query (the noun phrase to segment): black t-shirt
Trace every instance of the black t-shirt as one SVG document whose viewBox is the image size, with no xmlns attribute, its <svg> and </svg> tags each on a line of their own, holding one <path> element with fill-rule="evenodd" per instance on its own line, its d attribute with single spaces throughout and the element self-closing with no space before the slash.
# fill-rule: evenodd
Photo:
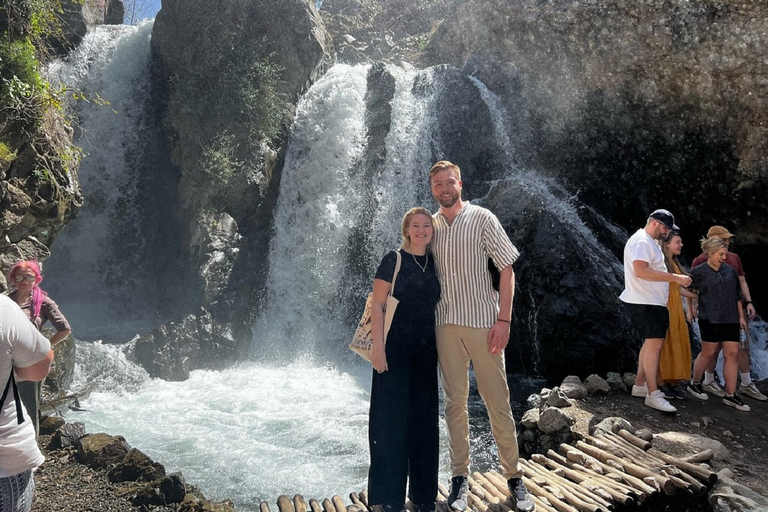
<svg viewBox="0 0 768 512">
<path fill-rule="evenodd" d="M 426 333 L 434 333 L 435 323 L 435 309 L 440 296 L 440 286 L 435 270 L 434 259 L 431 254 L 426 254 L 427 262 L 426 268 L 423 272 L 419 264 L 423 266 L 426 256 L 416 256 L 401 249 L 401 267 L 397 277 L 393 294 L 399 303 L 392 321 L 391 332 L 419 335 Z M 375 277 L 391 283 L 396 263 L 396 253 L 392 251 L 384 256 L 377 270 Z"/>
<path fill-rule="evenodd" d="M 739 278 L 735 269 L 726 263 L 722 263 L 718 272 L 705 263 L 693 268 L 691 272 L 692 283 L 691 287 L 699 291 L 699 317 L 712 323 L 719 324 L 738 323 L 740 319 L 737 305 L 737 301 L 742 299 L 742 295 Z"/>
</svg>

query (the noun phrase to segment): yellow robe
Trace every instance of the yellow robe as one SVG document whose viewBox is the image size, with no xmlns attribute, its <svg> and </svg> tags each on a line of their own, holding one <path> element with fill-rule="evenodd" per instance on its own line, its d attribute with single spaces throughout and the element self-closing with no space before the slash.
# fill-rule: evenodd
<svg viewBox="0 0 768 512">
<path fill-rule="evenodd" d="M 667 382 L 691 379 L 691 348 L 688 327 L 685 317 L 679 283 L 670 283 L 670 287 L 667 307 L 669 311 L 670 324 L 661 350 L 659 366 L 658 380 Z M 678 274 L 682 272 L 677 264 L 673 262 L 673 272 Z"/>
</svg>

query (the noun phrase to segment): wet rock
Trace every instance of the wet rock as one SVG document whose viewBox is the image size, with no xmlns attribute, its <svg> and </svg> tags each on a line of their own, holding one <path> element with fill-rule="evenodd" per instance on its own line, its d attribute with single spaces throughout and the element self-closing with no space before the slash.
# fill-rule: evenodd
<svg viewBox="0 0 768 512">
<path fill-rule="evenodd" d="M 40 435 L 51 435 L 65 425 L 65 421 L 64 418 L 56 416 L 47 416 L 41 421 L 40 426 Z"/>
<path fill-rule="evenodd" d="M 166 505 L 183 502 L 186 496 L 186 485 L 182 474 L 179 472 L 157 480 L 141 489 L 133 499 L 132 501 L 136 506 L 147 505 Z"/>
<path fill-rule="evenodd" d="M 154 481 L 162 478 L 166 476 L 165 469 L 163 465 L 154 461 L 145 454 L 136 448 L 132 448 L 121 461 L 109 470 L 108 477 L 111 482 L 140 481 Z"/>
<path fill-rule="evenodd" d="M 76 446 L 78 441 L 86 434 L 85 425 L 80 422 L 74 422 L 72 423 L 66 423 L 55 431 L 51 439 L 50 444 L 50 449 L 59 449 L 71 446 Z M 83 455 L 89 459 L 87 460 L 92 460 L 89 455 Z M 102 466 L 96 465 L 91 467 L 104 467 Z"/>
<path fill-rule="evenodd" d="M 79 462 L 93 468 L 103 468 L 121 461 L 130 450 L 130 447 L 122 436 L 113 436 L 103 433 L 97 433 L 95 434 L 88 434 L 76 441 L 77 455 Z"/>
</svg>

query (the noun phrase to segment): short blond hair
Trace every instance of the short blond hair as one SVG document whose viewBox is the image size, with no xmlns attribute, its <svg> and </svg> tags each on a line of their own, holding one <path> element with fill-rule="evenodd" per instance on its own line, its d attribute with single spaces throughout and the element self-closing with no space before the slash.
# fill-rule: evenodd
<svg viewBox="0 0 768 512">
<path fill-rule="evenodd" d="M 438 172 L 448 169 L 452 169 L 454 173 L 457 180 L 461 181 L 461 174 L 459 166 L 449 161 L 445 160 L 437 161 L 429 170 L 429 175 L 430 183 L 433 176 Z"/>
<path fill-rule="evenodd" d="M 712 237 L 701 239 L 701 247 L 702 251 L 708 254 L 712 254 L 724 247 L 727 248 L 727 244 L 720 238 L 716 236 Z"/>
<path fill-rule="evenodd" d="M 434 228 L 433 219 L 431 213 L 423 207 L 413 207 L 404 216 L 401 225 L 401 235 L 402 239 L 401 248 L 406 250 L 410 250 L 410 240 L 407 233 L 414 216 L 419 214 L 424 215 L 429 218 L 430 225 Z"/>
</svg>

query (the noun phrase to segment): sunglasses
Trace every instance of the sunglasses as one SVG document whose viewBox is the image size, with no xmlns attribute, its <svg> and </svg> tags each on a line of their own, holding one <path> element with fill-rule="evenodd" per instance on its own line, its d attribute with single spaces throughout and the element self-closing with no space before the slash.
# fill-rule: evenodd
<svg viewBox="0 0 768 512">
<path fill-rule="evenodd" d="M 14 282 L 19 283 L 23 281 L 27 281 L 29 283 L 34 283 L 36 279 L 36 275 L 26 275 L 18 274 L 13 277 Z"/>
</svg>

